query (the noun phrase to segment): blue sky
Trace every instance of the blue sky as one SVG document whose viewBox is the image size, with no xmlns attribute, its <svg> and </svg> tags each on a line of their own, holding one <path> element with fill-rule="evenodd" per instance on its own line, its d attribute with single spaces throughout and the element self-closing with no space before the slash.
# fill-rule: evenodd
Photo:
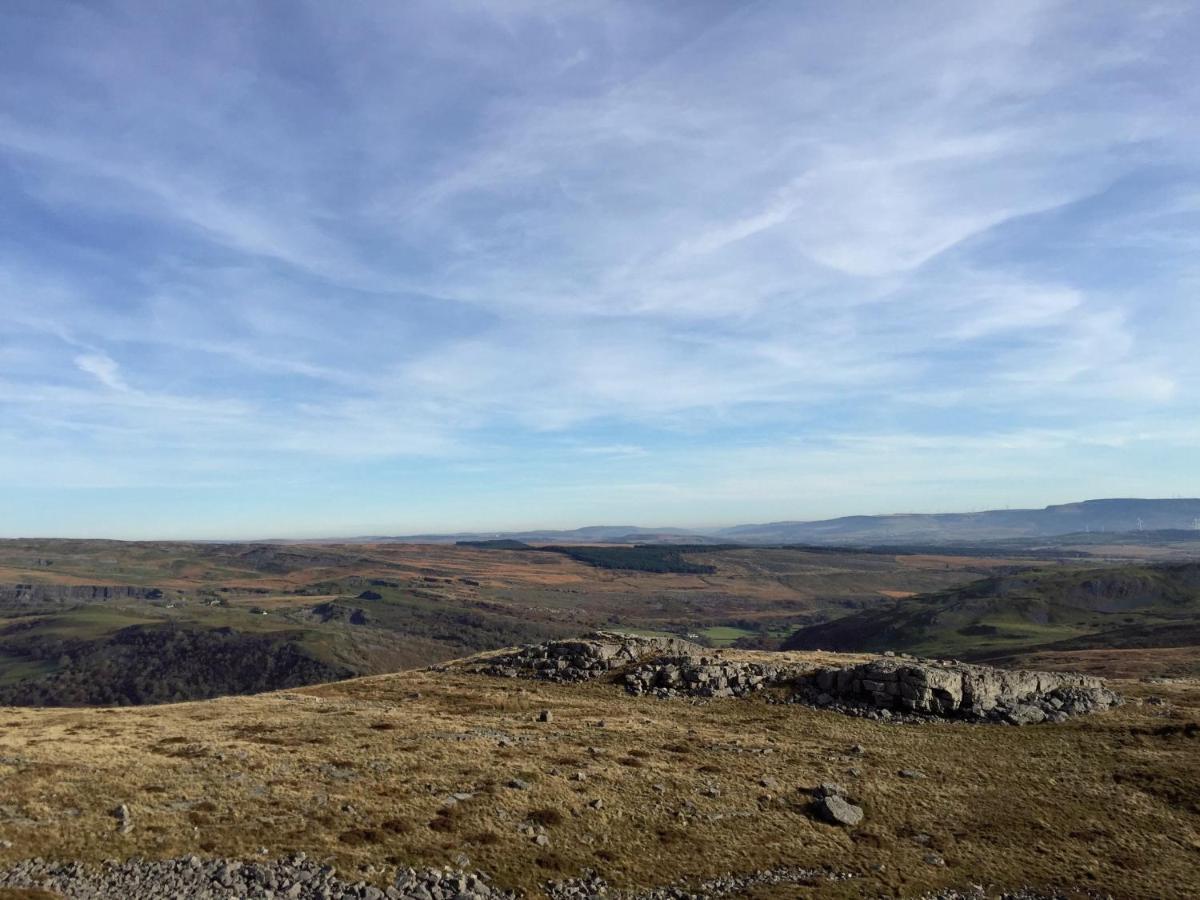
<svg viewBox="0 0 1200 900">
<path fill-rule="evenodd" d="M 619 523 L 696 526 L 861 513 L 1020 506 L 1104 496 L 1172 496 L 1200 494 L 1200 13 L 1194 3 L 942 3 L 300 2 L 117 3 L 16 0 L 0 8 L 0 534 L 183 537 L 306 536 Z"/>
</svg>

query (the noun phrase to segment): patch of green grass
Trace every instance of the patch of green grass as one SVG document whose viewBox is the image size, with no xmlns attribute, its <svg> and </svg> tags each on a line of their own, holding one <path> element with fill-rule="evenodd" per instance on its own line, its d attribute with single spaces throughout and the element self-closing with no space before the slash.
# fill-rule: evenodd
<svg viewBox="0 0 1200 900">
<path fill-rule="evenodd" d="M 0 650 L 0 686 L 18 683 L 26 679 L 38 678 L 51 673 L 56 669 L 56 665 L 53 661 L 45 660 L 32 660 L 6 653 Z"/>
<path fill-rule="evenodd" d="M 681 636 L 673 632 L 643 628 L 629 627 L 612 627 L 604 629 L 606 630 L 621 634 L 626 634 L 644 637 L 673 638 L 677 638 Z"/>
<path fill-rule="evenodd" d="M 740 628 L 725 626 L 715 626 L 703 629 L 698 632 L 712 644 L 718 646 L 726 646 L 741 638 L 754 636 L 756 632 Z"/>
</svg>

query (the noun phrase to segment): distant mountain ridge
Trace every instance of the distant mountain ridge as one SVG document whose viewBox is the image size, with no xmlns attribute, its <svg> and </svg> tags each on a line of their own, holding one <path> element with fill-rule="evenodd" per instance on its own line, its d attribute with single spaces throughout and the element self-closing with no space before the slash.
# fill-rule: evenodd
<svg viewBox="0 0 1200 900">
<path fill-rule="evenodd" d="M 1036 509 L 1011 509 L 964 513 L 855 516 L 808 522 L 780 522 L 756 525 L 741 525 L 716 532 L 723 539 L 751 543 L 799 543 L 865 545 L 920 541 L 933 543 L 969 540 L 1000 540 L 1008 538 L 1034 538 L 1086 532 L 1128 532 L 1179 529 L 1195 529 L 1200 522 L 1200 499 L 1097 499 Z"/>
<path fill-rule="evenodd" d="M 361 537 L 349 539 L 356 542 L 390 542 L 435 543 L 507 539 L 529 542 L 573 543 L 687 543 L 804 544 L 860 547 L 917 543 L 931 544 L 1047 538 L 1068 534 L 1179 530 L 1200 531 L 1200 499 L 1158 499 L 1116 498 L 1047 506 L 1041 509 L 1009 509 L 962 513 L 861 515 L 810 521 L 788 521 L 739 525 L 721 529 L 649 528 L 629 525 L 589 526 L 575 529 Z"/>
<path fill-rule="evenodd" d="M 508 532 L 478 532 L 430 533 L 396 536 L 364 536 L 347 539 L 353 542 L 451 543 L 508 540 L 541 543 L 625 543 L 644 542 L 723 543 L 706 532 L 679 528 L 650 528 L 631 525 L 597 525 L 565 530 L 550 529 Z"/>
</svg>

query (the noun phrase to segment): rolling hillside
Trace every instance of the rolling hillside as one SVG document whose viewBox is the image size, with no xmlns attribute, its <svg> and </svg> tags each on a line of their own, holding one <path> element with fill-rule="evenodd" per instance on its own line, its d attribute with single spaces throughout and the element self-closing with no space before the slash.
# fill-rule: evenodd
<svg viewBox="0 0 1200 900">
<path fill-rule="evenodd" d="M 796 631 L 784 645 L 786 649 L 894 650 L 923 654 L 952 654 L 971 659 L 998 659 L 1043 650 L 1138 649 L 1200 645 L 1200 562 L 1043 570 L 987 578 L 960 588 L 904 599 Z"/>
<path fill-rule="evenodd" d="M 556 545 L 536 549 L 513 541 L 472 546 L 389 544 L 300 545 L 0 540 L 0 705 L 140 704 L 255 692 L 417 667 L 475 652 L 605 627 L 684 634 L 720 647 L 738 642 L 774 646 L 799 626 L 873 604 L 889 593 L 914 593 L 961 584 L 1008 565 L 1001 559 L 691 545 Z"/>
</svg>

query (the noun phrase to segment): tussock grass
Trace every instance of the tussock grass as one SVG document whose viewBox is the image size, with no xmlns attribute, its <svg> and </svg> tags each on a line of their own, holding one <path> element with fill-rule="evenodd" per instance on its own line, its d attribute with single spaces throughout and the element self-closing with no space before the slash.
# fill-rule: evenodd
<svg viewBox="0 0 1200 900">
<path fill-rule="evenodd" d="M 166 857 L 195 852 L 251 858 L 300 850 L 352 872 L 363 864 L 455 864 L 461 855 L 502 884 L 536 892 L 541 881 L 593 868 L 619 886 L 647 885 L 782 865 L 824 866 L 861 875 L 852 882 L 798 887 L 795 896 L 914 896 L 934 887 L 972 883 L 1088 889 L 1121 897 L 1194 897 L 1200 893 L 1200 684 L 1117 685 L 1135 698 L 1152 691 L 1168 699 L 1165 705 L 1137 704 L 1058 726 L 885 726 L 832 713 L 753 700 L 698 703 L 627 697 L 612 685 L 561 686 L 469 675 L 453 669 L 368 678 L 296 691 L 149 708 L 0 711 L 0 835 L 14 845 L 0 852 L 0 863 L 33 856 L 97 861 L 116 856 Z M 828 779 L 842 783 L 867 812 L 862 827 L 848 831 L 812 820 L 808 790 Z M 111 810 L 125 802 L 133 812 L 133 832 L 119 835 Z M 540 847 L 523 829 L 542 828 L 550 843 Z M 901 779 L 899 769 L 919 769 L 925 779 Z M 945 868 L 923 861 L 933 851 L 945 858 Z M 535 721 L 544 707 L 554 711 L 552 724 Z M 768 775 L 780 788 L 761 787 Z"/>
</svg>

